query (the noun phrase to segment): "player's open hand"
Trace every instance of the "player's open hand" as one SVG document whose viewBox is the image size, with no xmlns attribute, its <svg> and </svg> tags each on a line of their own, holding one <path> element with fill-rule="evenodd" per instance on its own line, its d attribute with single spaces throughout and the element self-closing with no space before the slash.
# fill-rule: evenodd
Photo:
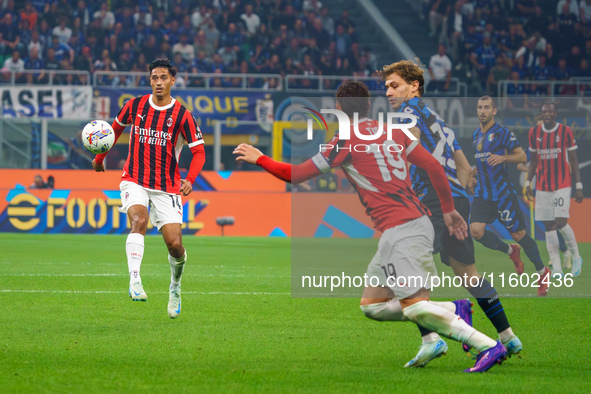
<svg viewBox="0 0 591 394">
<path fill-rule="evenodd" d="M 180 190 L 183 196 L 185 196 L 189 195 L 192 191 L 192 183 L 185 179 L 181 179 L 181 186 Z"/>
<path fill-rule="evenodd" d="M 468 226 L 466 222 L 457 210 L 452 211 L 452 212 L 444 214 L 444 222 L 449 231 L 449 235 L 454 235 L 457 239 L 462 240 L 466 239 L 468 236 Z"/>
<path fill-rule="evenodd" d="M 105 169 L 103 164 L 102 163 L 98 164 L 94 159 L 92 162 L 92 166 L 95 171 L 98 172 L 105 172 Z"/>
<path fill-rule="evenodd" d="M 487 162 L 488 164 L 492 166 L 495 166 L 503 163 L 505 159 L 505 156 L 501 155 L 492 154 L 488 157 Z"/>
<path fill-rule="evenodd" d="M 574 195 L 575 201 L 578 203 L 582 203 L 584 198 L 583 191 L 582 189 L 576 189 Z"/>
<path fill-rule="evenodd" d="M 258 149 L 248 144 L 241 143 L 243 144 L 238 145 L 232 153 L 238 156 L 235 161 L 244 161 L 255 165 L 259 157 L 263 156 L 263 153 Z"/>
<path fill-rule="evenodd" d="M 530 187 L 532 186 L 527 186 L 525 189 L 525 194 L 526 198 L 530 201 L 533 201 L 534 197 L 532 188 Z"/>
</svg>

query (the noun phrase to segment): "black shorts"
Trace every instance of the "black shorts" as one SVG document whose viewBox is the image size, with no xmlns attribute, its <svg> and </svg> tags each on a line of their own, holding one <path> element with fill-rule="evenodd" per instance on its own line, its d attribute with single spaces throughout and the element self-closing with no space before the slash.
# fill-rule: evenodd
<svg viewBox="0 0 591 394">
<path fill-rule="evenodd" d="M 472 204 L 470 223 L 483 223 L 490 224 L 497 220 L 511 233 L 516 233 L 526 228 L 524 217 L 515 193 L 511 193 L 504 198 L 498 201 L 487 201 L 480 197 L 475 197 Z"/>
<path fill-rule="evenodd" d="M 439 199 L 425 204 L 431 212 L 430 218 L 435 231 L 434 248 L 434 254 L 440 253 L 441 261 L 445 264 L 449 266 L 449 257 L 453 258 L 460 263 L 467 265 L 475 264 L 474 247 L 473 240 L 468 226 L 468 237 L 464 240 L 459 240 L 453 235 L 449 236 L 449 231 L 445 225 Z M 454 200 L 455 209 L 459 212 L 466 222 L 469 223 L 470 211 L 470 204 L 468 198 L 464 197 L 456 197 Z"/>
</svg>

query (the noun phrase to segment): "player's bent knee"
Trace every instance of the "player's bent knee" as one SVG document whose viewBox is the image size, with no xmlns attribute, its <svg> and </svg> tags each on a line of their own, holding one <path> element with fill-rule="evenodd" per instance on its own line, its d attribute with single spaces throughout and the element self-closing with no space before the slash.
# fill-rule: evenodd
<svg viewBox="0 0 591 394">
<path fill-rule="evenodd" d="M 520 230 L 520 231 L 513 233 L 511 233 L 511 237 L 517 242 L 518 242 L 526 235 L 526 231 L 524 230 Z"/>
<path fill-rule="evenodd" d="M 144 217 L 140 215 L 135 215 L 132 217 L 130 217 L 131 231 L 134 232 L 142 232 L 142 230 L 146 230 L 147 228 L 148 223 L 147 218 Z"/>
<path fill-rule="evenodd" d="M 567 225 L 567 218 L 556 218 L 555 222 L 556 224 L 557 229 L 562 229 L 563 227 Z"/>
<path fill-rule="evenodd" d="M 470 231 L 472 236 L 475 240 L 479 240 L 484 234 L 484 227 L 483 229 L 480 225 L 472 224 L 470 226 Z"/>
<path fill-rule="evenodd" d="M 360 309 L 362 310 L 366 317 L 378 321 L 401 321 L 405 320 L 402 308 L 398 300 L 394 299 L 387 302 L 381 302 L 370 304 L 360 305 Z"/>
</svg>

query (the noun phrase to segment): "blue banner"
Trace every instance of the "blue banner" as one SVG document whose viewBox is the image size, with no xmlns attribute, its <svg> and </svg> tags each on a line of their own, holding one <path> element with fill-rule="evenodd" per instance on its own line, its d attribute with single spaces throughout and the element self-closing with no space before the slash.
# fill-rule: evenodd
<svg viewBox="0 0 591 394">
<path fill-rule="evenodd" d="M 211 91 L 182 89 L 173 89 L 172 96 L 190 111 L 195 117 L 199 124 L 203 134 L 213 134 L 213 120 L 224 121 L 223 134 L 260 134 L 270 132 L 269 128 L 253 126 L 237 126 L 236 121 L 247 121 L 266 120 L 264 112 L 268 107 L 264 106 L 270 102 L 271 94 L 263 92 L 223 91 Z M 114 119 L 127 99 L 152 93 L 150 89 L 144 88 L 126 88 L 122 89 L 104 88 L 95 88 L 95 114 L 98 119 Z"/>
</svg>

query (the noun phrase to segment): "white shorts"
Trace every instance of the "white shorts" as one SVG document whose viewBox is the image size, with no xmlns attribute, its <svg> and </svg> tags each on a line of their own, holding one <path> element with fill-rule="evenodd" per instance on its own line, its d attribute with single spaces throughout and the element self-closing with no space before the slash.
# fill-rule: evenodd
<svg viewBox="0 0 591 394">
<path fill-rule="evenodd" d="M 369 278 L 373 276 L 379 278 L 380 285 L 391 289 L 398 298 L 402 299 L 410 297 L 422 288 L 431 289 L 431 277 L 436 276 L 437 272 L 433 257 L 434 230 L 430 219 L 426 216 L 421 217 L 387 230 L 383 233 L 379 241 L 378 250 L 369 265 L 366 273 Z"/>
<path fill-rule="evenodd" d="M 178 195 L 156 190 L 145 188 L 129 181 L 122 181 L 120 184 L 122 207 L 118 210 L 127 214 L 128 208 L 134 205 L 141 205 L 149 209 L 150 213 L 150 221 L 160 232 L 163 225 L 173 223 L 182 224 L 183 212 L 181 197 Z"/>
<path fill-rule="evenodd" d="M 569 218 L 570 203 L 571 197 L 571 187 L 569 187 L 553 191 L 536 191 L 535 206 L 535 219 L 539 221 L 553 221 L 557 218 Z"/>
</svg>

